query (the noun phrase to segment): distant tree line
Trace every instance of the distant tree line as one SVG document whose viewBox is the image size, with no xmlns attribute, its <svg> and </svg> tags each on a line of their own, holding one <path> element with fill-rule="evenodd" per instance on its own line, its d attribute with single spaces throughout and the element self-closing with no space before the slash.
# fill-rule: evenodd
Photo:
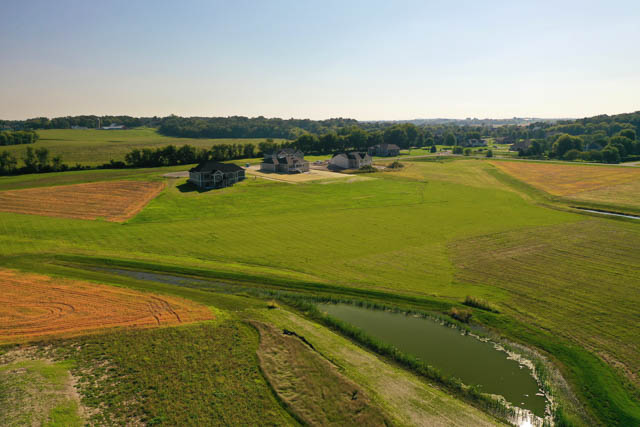
<svg viewBox="0 0 640 427">
<path fill-rule="evenodd" d="M 39 137 L 37 133 L 33 131 L 4 131 L 0 133 L 0 146 L 18 145 L 23 144 L 28 144 L 35 143 Z"/>
<path fill-rule="evenodd" d="M 160 123 L 161 119 L 157 117 L 142 118 L 120 115 L 122 116 L 107 116 L 83 115 L 81 116 L 72 116 L 52 118 L 41 117 L 22 120 L 6 121 L 8 120 L 0 120 L 0 128 L 10 128 L 14 130 L 29 130 L 52 129 L 69 129 L 75 126 L 80 127 L 93 128 L 97 128 L 99 123 L 100 126 L 107 126 L 111 124 L 120 124 L 129 127 L 139 127 L 143 126 L 152 127 L 157 127 Z"/>
<path fill-rule="evenodd" d="M 269 152 L 288 147 L 299 149 L 308 154 L 328 154 L 353 150 L 362 151 L 373 145 L 384 143 L 397 144 L 400 148 L 427 147 L 434 153 L 437 145 L 452 146 L 456 153 L 463 153 L 462 145 L 471 139 L 494 138 L 503 143 L 525 143 L 519 151 L 519 156 L 614 163 L 631 160 L 640 159 L 640 149 L 637 132 L 640 122 L 640 112 L 612 116 L 604 115 L 581 119 L 552 122 L 543 121 L 526 124 L 508 124 L 497 126 L 485 121 L 464 123 L 454 122 L 363 122 L 341 118 L 324 120 L 272 119 L 262 117 L 250 118 L 240 116 L 205 118 L 194 117 L 186 118 L 176 116 L 143 118 L 124 116 L 82 116 L 53 118 L 37 118 L 20 121 L 0 121 L 0 129 L 12 128 L 11 132 L 0 132 L 0 145 L 35 142 L 38 136 L 32 129 L 65 129 L 73 126 L 96 127 L 99 118 L 102 125 L 116 123 L 131 127 L 143 126 L 156 127 L 165 135 L 180 137 L 235 138 L 269 138 L 257 144 L 214 144 L 210 150 L 198 149 L 190 146 L 135 150 L 129 153 L 123 161 L 115 159 L 99 167 L 106 168 L 163 166 L 195 163 L 208 159 L 221 161 L 257 157 Z M 45 162 L 34 162 L 35 151 L 24 156 L 24 167 L 17 168 L 17 159 L 5 150 L 0 157 L 0 174 L 77 169 L 83 166 L 66 166 L 59 157 L 49 159 Z M 284 138 L 285 142 L 274 142 L 272 138 Z"/>
<path fill-rule="evenodd" d="M 157 131 L 164 135 L 176 137 L 205 138 L 275 138 L 294 139 L 305 133 L 321 134 L 358 124 L 356 120 L 339 118 L 323 120 L 267 118 L 263 117 L 249 118 L 240 116 L 203 118 L 194 117 L 186 118 L 175 116 L 162 118 Z"/>
<path fill-rule="evenodd" d="M 59 129 L 69 129 L 76 126 L 91 128 L 113 124 L 120 124 L 129 127 L 155 127 L 162 135 L 177 137 L 204 138 L 276 138 L 293 139 L 307 132 L 319 134 L 337 130 L 343 127 L 357 125 L 357 120 L 338 118 L 323 120 L 267 118 L 261 117 L 250 118 L 241 116 L 221 117 L 180 117 L 174 115 L 162 118 L 154 117 L 108 116 L 84 115 L 52 118 L 42 117 L 16 121 L 0 120 L 0 128 L 10 128 L 14 130 Z"/>
</svg>

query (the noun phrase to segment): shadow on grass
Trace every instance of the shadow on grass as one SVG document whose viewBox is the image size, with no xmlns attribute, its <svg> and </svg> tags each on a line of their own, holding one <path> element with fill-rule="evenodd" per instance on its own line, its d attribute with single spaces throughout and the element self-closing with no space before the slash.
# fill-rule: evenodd
<svg viewBox="0 0 640 427">
<path fill-rule="evenodd" d="M 190 182 L 186 182 L 182 184 L 181 184 L 176 187 L 181 193 L 186 193 L 195 192 L 202 193 L 210 191 L 214 189 L 205 189 L 197 187 L 197 186 Z"/>
</svg>

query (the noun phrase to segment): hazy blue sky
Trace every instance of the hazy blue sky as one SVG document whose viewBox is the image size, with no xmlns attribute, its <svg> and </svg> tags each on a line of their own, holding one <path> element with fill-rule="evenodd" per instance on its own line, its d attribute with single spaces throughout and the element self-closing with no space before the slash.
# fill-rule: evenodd
<svg viewBox="0 0 640 427">
<path fill-rule="evenodd" d="M 55 1 L 1 0 L 0 9 L 0 119 L 86 114 L 175 115 L 235 115 L 308 118 L 351 117 L 359 119 L 402 119 L 432 117 L 580 117 L 589 115 L 640 110 L 640 1 L 413 1 L 139 1 Z"/>
</svg>

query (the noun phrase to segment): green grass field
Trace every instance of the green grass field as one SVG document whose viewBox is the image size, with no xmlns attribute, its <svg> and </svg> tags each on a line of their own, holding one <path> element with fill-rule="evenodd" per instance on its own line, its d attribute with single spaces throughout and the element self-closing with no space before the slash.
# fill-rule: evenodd
<svg viewBox="0 0 640 427">
<path fill-rule="evenodd" d="M 257 367 L 256 354 L 258 335 L 253 329 L 236 321 L 225 321 L 218 324 L 205 323 L 198 325 L 114 333 L 59 343 L 56 354 L 60 358 L 74 358 L 78 366 L 79 387 L 87 405 L 101 409 L 88 421 L 100 424 L 111 421 L 122 423 L 136 419 L 145 424 L 188 425 L 218 424 L 269 425 L 288 424 L 293 421 L 277 402 Z M 114 371 L 119 375 L 109 375 Z"/>
<path fill-rule="evenodd" d="M 383 294 L 404 296 L 404 304 L 430 308 L 460 304 L 467 295 L 485 299 L 501 308 L 501 314 L 475 312 L 478 319 L 507 336 L 542 349 L 557 362 L 592 416 L 608 424 L 640 421 L 638 370 L 640 329 L 637 314 L 639 274 L 640 223 L 594 218 L 541 205 L 536 197 L 514 184 L 487 162 L 474 159 L 408 162 L 402 171 L 370 174 L 371 180 L 350 182 L 322 181 L 296 185 L 249 179 L 231 188 L 201 193 L 187 190 L 182 179 L 169 180 L 167 189 L 136 217 L 124 224 L 0 213 L 0 265 L 100 280 L 101 275 L 59 266 L 64 255 L 101 264 L 105 258 L 134 261 L 153 268 L 260 284 L 342 293 L 354 288 L 361 297 L 384 299 Z M 0 190 L 104 179 L 159 179 L 170 167 L 151 170 L 93 171 L 0 178 Z M 171 292 L 168 284 L 161 289 Z"/>
<path fill-rule="evenodd" d="M 28 145 L 34 149 L 43 147 L 48 149 L 52 157 L 58 155 L 62 156 L 63 162 L 72 166 L 76 164 L 94 166 L 107 163 L 111 160 L 124 161 L 125 154 L 134 149 L 153 148 L 163 147 L 172 144 L 178 147 L 188 144 L 195 147 L 209 149 L 216 144 L 230 144 L 259 143 L 265 139 L 220 139 L 180 138 L 170 137 L 159 134 L 154 128 L 138 128 L 137 129 L 115 130 L 108 131 L 91 129 L 85 130 L 57 129 L 37 131 L 40 137 L 36 143 Z M 20 159 L 26 149 L 25 145 L 1 147 L 10 152 Z"/>
</svg>

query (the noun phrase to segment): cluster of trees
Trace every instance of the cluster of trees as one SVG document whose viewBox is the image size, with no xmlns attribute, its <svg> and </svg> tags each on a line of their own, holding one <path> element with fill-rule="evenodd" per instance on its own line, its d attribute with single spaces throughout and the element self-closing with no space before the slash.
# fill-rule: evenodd
<svg viewBox="0 0 640 427">
<path fill-rule="evenodd" d="M 211 150 L 208 150 L 187 145 L 177 148 L 173 145 L 154 149 L 135 149 L 125 155 L 125 162 L 126 166 L 135 167 L 148 167 L 169 166 L 185 164 L 192 164 L 210 160 L 218 160 L 216 161 L 230 160 L 245 157 L 252 157 L 255 146 L 251 145 L 251 150 L 245 150 L 246 147 L 240 144 L 221 144 L 213 146 Z"/>
<path fill-rule="evenodd" d="M 384 129 L 375 129 L 365 130 L 358 126 L 343 127 L 336 132 L 330 132 L 320 135 L 308 133 L 301 135 L 288 145 L 307 153 L 314 154 L 327 154 L 348 151 L 365 151 L 371 146 L 383 143 L 395 144 L 404 149 L 412 147 L 432 147 L 436 144 L 434 136 L 427 130 L 421 129 L 410 123 L 392 125 Z"/>
<path fill-rule="evenodd" d="M 34 173 L 53 172 L 64 171 L 81 168 L 83 167 L 78 166 L 71 168 L 62 162 L 62 158 L 58 156 L 51 157 L 48 149 L 44 148 L 34 149 L 28 146 L 22 159 L 24 166 L 18 168 L 18 159 L 11 153 L 7 151 L 0 152 L 0 175 Z"/>
<path fill-rule="evenodd" d="M 612 116 L 604 115 L 575 120 L 560 121 L 554 124 L 534 124 L 544 131 L 538 132 L 531 140 L 529 148 L 520 150 L 519 155 L 525 156 L 557 158 L 567 160 L 581 160 L 610 163 L 640 159 L 640 144 L 637 139 L 637 130 L 640 126 L 640 112 L 621 114 Z"/>
<path fill-rule="evenodd" d="M 202 148 L 196 148 L 190 145 L 185 145 L 178 148 L 173 145 L 152 149 L 134 149 L 125 155 L 125 162 L 112 162 L 101 167 L 106 168 L 135 167 L 155 167 L 194 164 L 209 160 L 224 161 L 248 158 L 253 158 L 288 147 L 295 147 L 292 142 L 278 143 L 269 139 L 258 144 L 215 144 L 209 150 Z"/>
<path fill-rule="evenodd" d="M 609 163 L 618 163 L 625 160 L 632 160 L 640 158 L 640 143 L 637 139 L 636 130 L 626 127 L 610 137 L 600 131 L 594 134 L 577 136 L 566 133 L 552 136 L 547 139 L 532 139 L 529 148 L 520 150 L 518 155 L 538 157 L 545 156 L 566 160 L 582 160 Z"/>
<path fill-rule="evenodd" d="M 38 140 L 39 136 L 36 132 L 32 131 L 4 131 L 0 133 L 0 146 L 16 145 L 23 144 L 29 144 L 34 143 Z"/>
</svg>

